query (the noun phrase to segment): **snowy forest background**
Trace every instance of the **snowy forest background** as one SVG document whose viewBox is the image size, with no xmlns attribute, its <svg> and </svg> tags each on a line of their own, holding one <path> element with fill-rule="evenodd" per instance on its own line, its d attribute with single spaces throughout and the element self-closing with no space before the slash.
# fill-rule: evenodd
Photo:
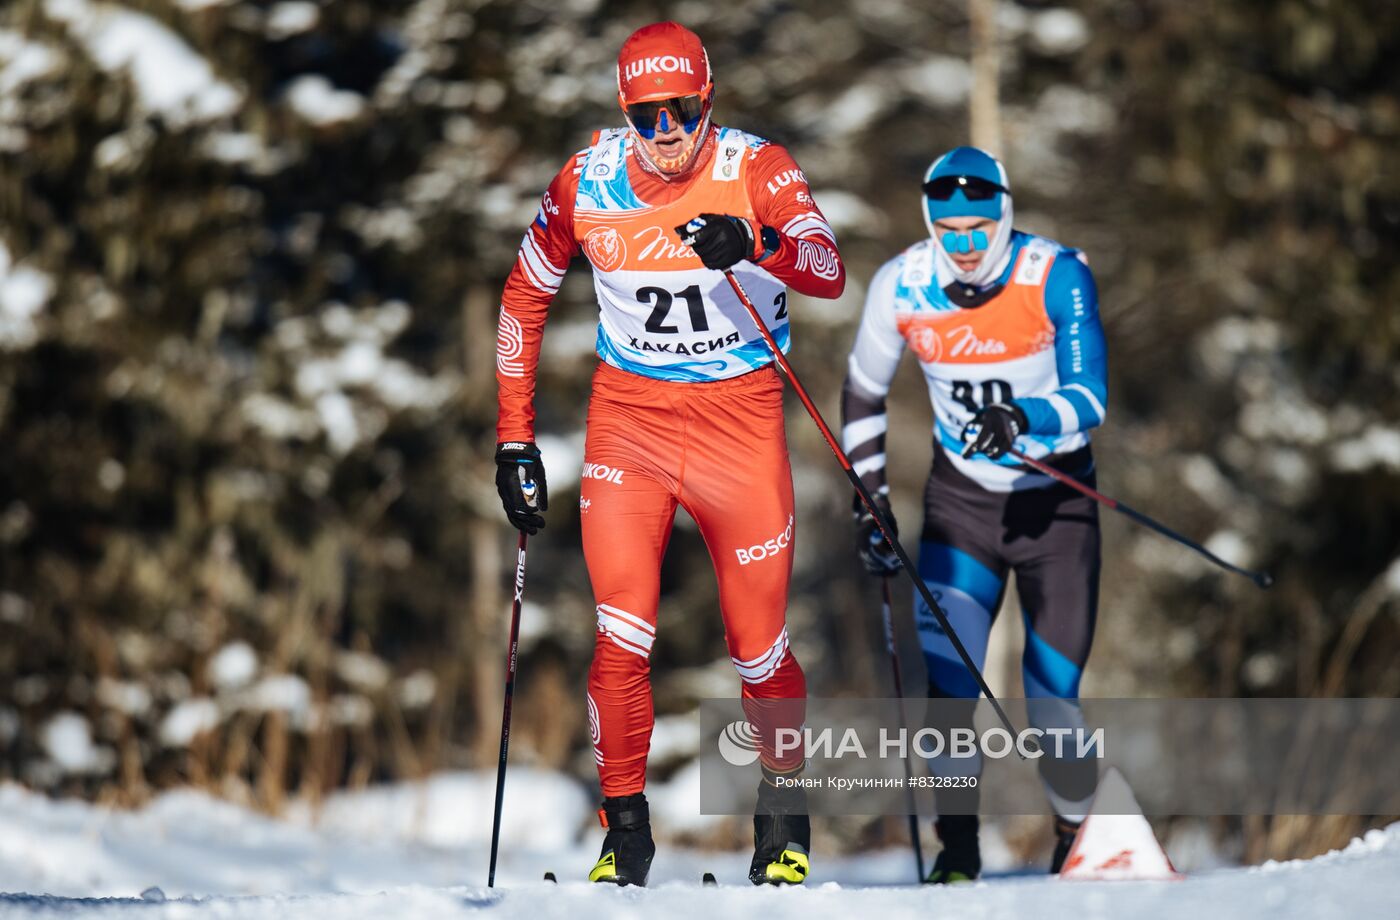
<svg viewBox="0 0 1400 920">
<path fill-rule="evenodd" d="M 1278 579 L 1271 593 L 1209 570 L 1179 548 L 1108 514 L 1100 627 L 1083 692 L 1088 696 L 1397 696 L 1400 687 L 1400 310 L 1400 5 L 1380 0 L 975 2 L 601 3 L 596 0 L 125 0 L 9 0 L 0 7 L 0 775 L 41 790 L 136 806 L 160 790 L 189 784 L 271 812 L 317 804 L 330 790 L 495 764 L 512 541 L 493 488 L 495 322 L 501 285 L 548 178 L 599 127 L 618 125 L 612 64 L 623 37 L 645 21 L 676 17 L 706 39 L 718 81 L 717 119 L 788 145 L 837 231 L 852 277 L 840 302 L 793 299 L 794 363 L 831 419 L 866 284 L 877 265 L 922 235 L 916 182 L 933 155 L 968 139 L 971 94 L 1001 108 L 990 130 L 1013 176 L 1019 225 L 1086 250 L 1100 286 L 1112 371 L 1109 422 L 1096 439 L 1102 489 Z M 596 309 L 585 264 L 568 276 L 546 332 L 539 424 L 553 495 L 548 529 L 532 545 L 512 760 L 594 781 L 581 693 L 595 626 L 575 510 Z M 790 632 L 815 694 L 889 694 L 875 588 L 853 560 L 848 488 L 796 403 L 788 414 L 800 515 Z M 686 770 L 699 740 L 685 715 L 699 698 L 735 694 L 704 546 L 682 512 L 667 560 L 655 663 L 657 788 Z M 930 451 L 928 406 L 909 361 L 895 384 L 891 446 L 896 515 L 911 534 Z M 1211 830 L 1249 858 L 1313 853 L 1346 841 L 1366 819 L 1221 822 Z M 1004 610 L 988 674 L 998 692 L 1019 694 L 1019 616 Z M 990 14 L 996 37 L 978 48 L 1000 79 L 974 81 L 970 10 Z M 897 841 L 900 820 L 852 825 L 832 846 Z M 721 845 L 742 839 L 740 823 L 657 831 Z M 907 685 L 923 686 L 906 604 L 900 617 Z"/>
</svg>

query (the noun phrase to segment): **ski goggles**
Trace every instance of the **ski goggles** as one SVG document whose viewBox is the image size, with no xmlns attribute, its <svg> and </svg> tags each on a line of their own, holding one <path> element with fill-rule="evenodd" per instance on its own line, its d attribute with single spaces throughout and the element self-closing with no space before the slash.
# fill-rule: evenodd
<svg viewBox="0 0 1400 920">
<path fill-rule="evenodd" d="M 705 112 L 705 97 L 697 94 L 631 104 L 624 107 L 628 120 L 640 136 L 650 141 L 658 131 L 666 132 L 679 123 L 687 134 L 694 133 Z"/>
<path fill-rule="evenodd" d="M 935 178 L 923 184 L 922 189 L 927 198 L 939 201 L 950 201 L 955 193 L 961 191 L 968 201 L 987 201 L 1002 193 L 1009 194 L 1009 190 L 999 184 L 977 176 L 949 175 Z"/>
</svg>

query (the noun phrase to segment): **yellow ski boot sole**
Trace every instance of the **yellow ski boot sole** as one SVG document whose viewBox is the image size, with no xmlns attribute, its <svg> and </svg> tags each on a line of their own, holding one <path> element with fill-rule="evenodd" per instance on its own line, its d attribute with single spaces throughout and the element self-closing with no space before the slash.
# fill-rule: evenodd
<svg viewBox="0 0 1400 920">
<path fill-rule="evenodd" d="M 785 849 L 776 860 L 766 866 L 764 872 L 766 883 L 776 885 L 794 885 L 803 884 L 810 870 L 809 856 L 799 850 Z"/>
<path fill-rule="evenodd" d="M 954 884 L 975 881 L 975 877 L 959 871 L 934 870 L 925 880 L 923 884 L 934 885 Z"/>
<path fill-rule="evenodd" d="M 616 871 L 616 857 L 614 852 L 610 850 L 601 857 L 589 873 L 588 880 L 595 883 L 606 882 L 617 884 L 619 880 Z"/>
</svg>

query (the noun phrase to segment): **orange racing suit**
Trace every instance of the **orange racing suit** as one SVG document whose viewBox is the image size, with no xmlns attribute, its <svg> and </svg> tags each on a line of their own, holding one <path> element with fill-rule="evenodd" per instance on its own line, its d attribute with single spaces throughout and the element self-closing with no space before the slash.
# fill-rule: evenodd
<svg viewBox="0 0 1400 920">
<path fill-rule="evenodd" d="M 598 132 L 592 145 L 574 156 L 549 185 L 506 285 L 498 330 L 499 441 L 533 441 L 535 380 L 546 313 L 571 258 L 581 252 L 591 264 L 600 308 L 598 356 L 588 416 L 580 508 L 584 551 L 596 601 L 597 633 L 587 698 L 590 729 L 604 796 L 623 796 L 642 791 L 653 720 L 648 661 L 657 630 L 661 563 L 678 505 L 696 520 L 715 566 L 728 649 L 741 680 L 746 712 L 758 735 L 763 760 L 771 769 L 791 770 L 800 764 L 800 751 L 779 759 L 772 748 L 775 729 L 800 724 L 800 707 L 764 708 L 762 700 L 805 699 L 805 679 L 789 645 L 785 616 L 795 531 L 791 478 L 783 422 L 781 385 L 768 348 L 721 272 L 706 269 L 673 230 L 704 211 L 749 219 L 757 241 L 753 258 L 732 268 L 783 351 L 789 344 L 787 286 L 810 296 L 838 297 L 846 279 L 832 230 L 815 203 L 805 177 L 785 149 L 751 135 L 716 125 L 690 173 L 669 182 L 643 168 L 624 128 Z"/>
</svg>

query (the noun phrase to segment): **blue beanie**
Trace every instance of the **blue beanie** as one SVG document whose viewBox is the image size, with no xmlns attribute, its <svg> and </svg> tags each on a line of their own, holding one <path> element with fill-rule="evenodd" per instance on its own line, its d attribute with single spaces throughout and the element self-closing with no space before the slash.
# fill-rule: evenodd
<svg viewBox="0 0 1400 920">
<path fill-rule="evenodd" d="M 993 156 L 978 148 L 965 146 L 953 149 L 935 161 L 924 175 L 924 183 L 946 176 L 973 176 L 1009 189 L 1009 182 L 1004 168 Z M 941 201 L 924 196 L 926 210 L 930 222 L 953 217 L 982 217 L 1000 221 L 1003 214 L 1003 193 L 998 193 L 988 200 L 970 201 L 961 190 L 956 190 L 949 200 Z"/>
</svg>

